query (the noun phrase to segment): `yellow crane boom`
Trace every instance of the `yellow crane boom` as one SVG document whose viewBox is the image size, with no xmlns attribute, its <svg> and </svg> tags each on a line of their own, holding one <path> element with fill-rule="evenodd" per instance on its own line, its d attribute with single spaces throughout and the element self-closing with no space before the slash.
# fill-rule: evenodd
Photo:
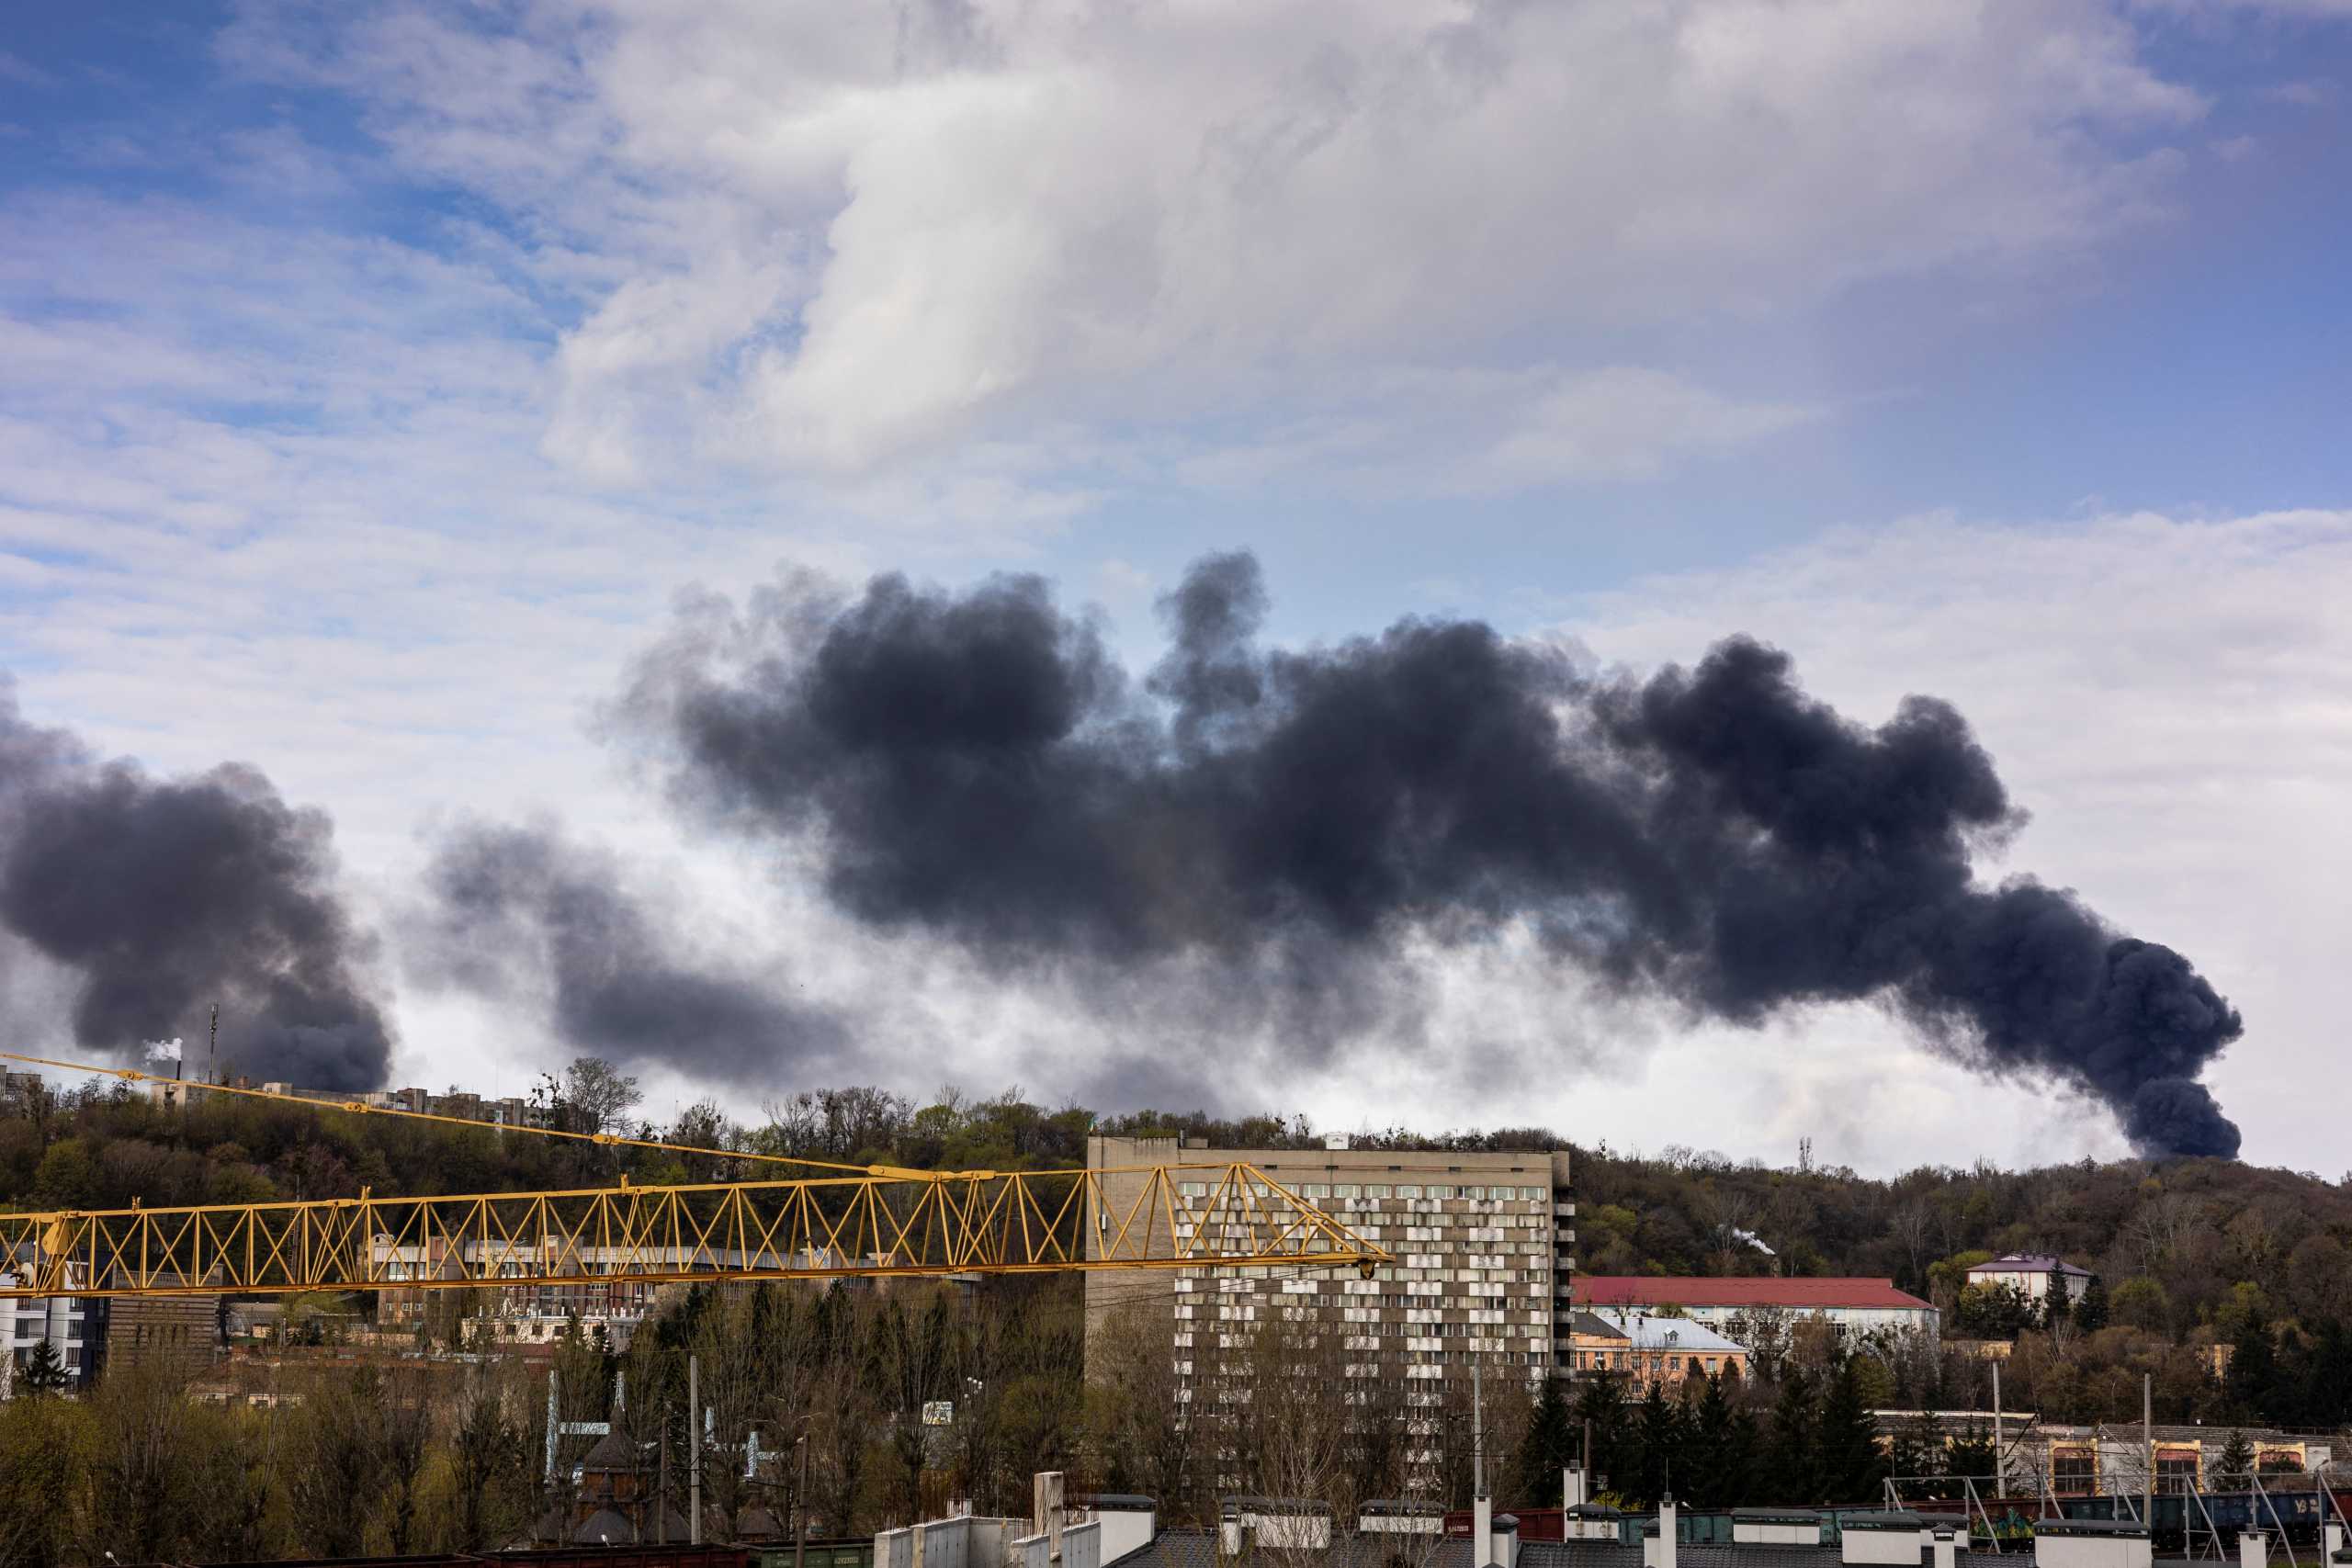
<svg viewBox="0 0 2352 1568">
<path fill-rule="evenodd" d="M 0 1296 L 146 1296 L 332 1290 L 441 1289 L 656 1281 L 1028 1273 L 1089 1269 L 1356 1266 L 1367 1273 L 1391 1255 L 1253 1167 L 1238 1164 L 1048 1172 L 888 1173 L 795 1179 L 411 1198 L 373 1197 L 190 1207 L 0 1214 L 0 1269 L 14 1272 Z M 1114 1201 L 1102 1179 L 1126 1177 Z"/>
<path fill-rule="evenodd" d="M 148 1296 L 329 1290 L 438 1289 L 695 1280 L 1029 1273 L 1090 1269 L 1356 1266 L 1367 1274 L 1392 1255 L 1250 1165 L 1233 1163 L 1035 1171 L 934 1171 L 854 1165 L 741 1149 L 716 1150 L 618 1134 L 514 1125 L 499 1132 L 826 1171 L 829 1175 L 774 1180 L 593 1188 L 415 1198 L 356 1198 L 204 1206 L 0 1213 L 0 1296 Z M 188 1083 L 182 1090 L 482 1129 L 479 1122 L 363 1102 L 298 1100 L 242 1086 Z M 0 1051 L 0 1058 L 141 1082 L 151 1074 Z"/>
</svg>

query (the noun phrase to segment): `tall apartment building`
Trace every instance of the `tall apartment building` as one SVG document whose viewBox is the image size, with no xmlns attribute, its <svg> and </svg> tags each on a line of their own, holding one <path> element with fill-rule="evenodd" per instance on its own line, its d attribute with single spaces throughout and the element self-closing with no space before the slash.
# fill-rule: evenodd
<svg viewBox="0 0 2352 1568">
<path fill-rule="evenodd" d="M 1340 1331 L 1346 1377 L 1391 1380 L 1428 1404 L 1449 1380 L 1467 1381 L 1474 1358 L 1490 1377 L 1510 1369 L 1532 1382 L 1565 1362 L 1574 1238 L 1567 1152 L 1548 1150 L 1418 1153 L 1343 1147 L 1274 1150 L 1180 1146 L 1175 1138 L 1090 1138 L 1089 1161 L 1093 1169 L 1247 1163 L 1392 1253 L 1396 1260 L 1363 1279 L 1353 1270 L 1200 1269 L 1090 1271 L 1084 1283 L 1090 1346 L 1124 1309 L 1136 1308 L 1165 1327 L 1179 1376 L 1189 1377 L 1194 1351 L 1217 1347 L 1249 1325 L 1309 1314 Z M 1239 1205 L 1216 1201 L 1211 1171 L 1193 1177 L 1172 1171 L 1181 1223 L 1214 1226 L 1240 1220 Z M 1132 1203 L 1150 1178 L 1140 1172 L 1102 1178 L 1106 1200 L 1116 1208 Z"/>
<path fill-rule="evenodd" d="M 96 1374 L 102 1335 L 103 1314 L 94 1320 L 90 1298 L 61 1297 L 0 1299 L 0 1350 L 9 1363 L 5 1379 L 0 1377 L 0 1389 L 12 1389 L 40 1342 L 47 1340 L 58 1355 L 62 1366 L 75 1387 L 86 1385 Z M 17 1275 L 0 1269 L 0 1283 L 16 1284 Z"/>
</svg>

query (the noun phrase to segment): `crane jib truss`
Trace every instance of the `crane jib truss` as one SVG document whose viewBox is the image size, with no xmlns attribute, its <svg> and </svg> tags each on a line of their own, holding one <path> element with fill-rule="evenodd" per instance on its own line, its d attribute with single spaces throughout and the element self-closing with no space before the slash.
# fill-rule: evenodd
<svg viewBox="0 0 2352 1568">
<path fill-rule="evenodd" d="M 1028 1273 L 1090 1269 L 1355 1266 L 1367 1274 L 1391 1255 L 1253 1167 L 1236 1164 L 1032 1172 L 917 1173 L 886 1168 L 865 1176 L 410 1198 L 359 1198 L 222 1205 L 0 1214 L 0 1295 L 153 1296 L 341 1290 L 436 1289 L 695 1280 Z"/>
</svg>

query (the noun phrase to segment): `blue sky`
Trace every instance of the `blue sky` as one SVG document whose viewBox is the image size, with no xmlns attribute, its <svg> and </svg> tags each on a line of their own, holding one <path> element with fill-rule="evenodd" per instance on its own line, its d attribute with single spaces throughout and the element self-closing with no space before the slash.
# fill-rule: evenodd
<svg viewBox="0 0 2352 1568">
<path fill-rule="evenodd" d="M 682 833 L 594 728 L 595 708 L 690 584 L 740 593 L 786 562 L 842 575 L 1046 570 L 1148 658 L 1153 599 L 1200 552 L 1246 544 L 1265 561 L 1280 637 L 1335 638 L 1414 613 L 1471 614 L 1637 666 L 1691 657 L 1734 628 L 1792 647 L 1811 686 L 1867 718 L 1911 689 L 1949 694 L 1973 716 L 2037 820 L 2000 870 L 2035 869 L 2198 956 L 2250 1020 L 2217 1081 L 2261 1158 L 2324 1164 L 2333 1132 L 2291 1086 L 2336 1071 L 2346 900 L 2312 890 L 2348 852 L 2325 799 L 2352 775 L 2342 593 L 2352 587 L 2352 9 L 2327 0 L 1921 0 L 1898 7 L 1805 0 L 1484 9 L 1394 0 L 1346 17 L 1316 6 L 713 6 L 681 17 L 605 5 L 48 7 L 0 43 L 0 649 L 28 711 L 168 771 L 242 756 L 335 816 L 354 897 L 389 930 L 435 824 L 456 813 L 557 812 L 752 947 L 892 966 L 804 895 Z M 2032 1086 L 1984 1092 L 1866 1011 L 1792 1020 L 1772 1049 L 1658 1019 L 1575 1013 L 1521 973 L 1449 1045 L 1331 1081 L 1290 1077 L 1270 1053 L 1264 1097 L 1345 1122 L 1408 1103 L 1458 1121 L 1519 1116 L 1518 1097 L 1461 1073 L 1490 1046 L 1540 1081 L 1552 1119 L 1581 1135 L 1781 1156 L 1802 1132 L 1858 1164 L 2114 1148 L 2110 1134 Z M 1066 997 L 1012 994 L 931 953 L 872 1075 L 923 1089 L 942 1034 L 966 1043 L 973 1084 L 1046 1080 L 1069 1039 Z M 564 1048 L 532 1020 L 401 985 L 402 1064 L 423 1078 L 526 1074 Z M 1644 1134 L 1658 1096 L 1699 1080 L 1679 1132 Z"/>
</svg>

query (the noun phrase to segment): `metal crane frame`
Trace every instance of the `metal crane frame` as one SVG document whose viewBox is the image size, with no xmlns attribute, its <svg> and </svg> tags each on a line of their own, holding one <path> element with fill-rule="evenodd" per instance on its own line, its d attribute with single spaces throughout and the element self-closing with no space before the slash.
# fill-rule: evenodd
<svg viewBox="0 0 2352 1568">
<path fill-rule="evenodd" d="M 1085 1270 L 1354 1266 L 1366 1276 L 1393 1257 L 1252 1165 L 1118 1167 L 1074 1171 L 922 1173 L 886 1167 L 825 1178 L 403 1198 L 360 1198 L 219 1205 L 0 1214 L 0 1269 L 15 1274 L 0 1296 L 141 1297 L 366 1290 L 426 1290 L 705 1280 L 986 1275 Z M 1106 1190 L 1105 1177 L 1136 1181 L 1133 1199 Z"/>
</svg>

